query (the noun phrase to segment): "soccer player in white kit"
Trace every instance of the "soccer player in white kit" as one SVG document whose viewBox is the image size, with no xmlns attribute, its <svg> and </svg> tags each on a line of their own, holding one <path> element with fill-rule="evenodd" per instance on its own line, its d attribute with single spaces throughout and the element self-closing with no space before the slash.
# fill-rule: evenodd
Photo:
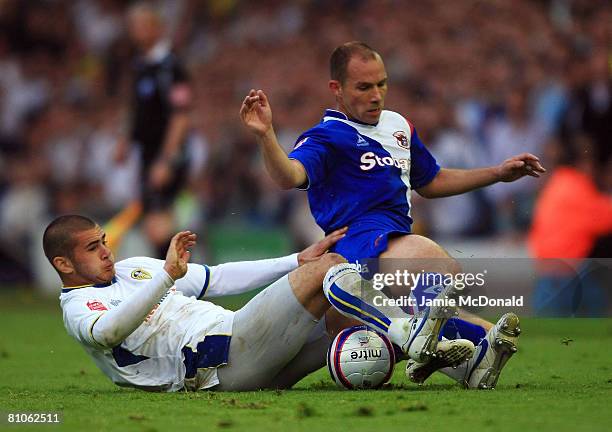
<svg viewBox="0 0 612 432">
<path fill-rule="evenodd" d="M 435 310 L 425 318 L 408 317 L 399 310 L 375 310 L 359 297 L 362 293 L 360 274 L 340 256 L 325 251 L 345 235 L 346 229 L 337 230 L 300 253 L 281 258 L 223 264 L 212 267 L 188 263 L 191 247 L 195 245 L 196 235 L 186 230 L 173 236 L 165 261 L 143 257 L 126 259 L 115 264 L 113 255 L 106 244 L 106 235 L 97 223 L 83 216 L 67 215 L 56 219 L 45 229 L 43 247 L 47 257 L 60 276 L 63 286 L 60 298 L 64 321 L 68 333 L 80 343 L 103 373 L 118 385 L 156 391 L 198 390 L 212 388 L 216 390 L 248 390 L 264 388 L 288 388 L 308 374 L 324 365 L 326 350 L 333 335 L 326 331 L 325 314 L 330 307 L 330 295 L 345 298 L 344 322 L 336 319 L 332 326 L 338 329 L 360 323 L 368 324 L 372 312 L 386 323 L 388 336 L 407 355 L 416 360 L 422 359 L 437 342 L 439 329 L 448 316 L 437 318 Z M 234 312 L 198 299 L 240 293 L 272 283 L 238 311 Z"/>
</svg>

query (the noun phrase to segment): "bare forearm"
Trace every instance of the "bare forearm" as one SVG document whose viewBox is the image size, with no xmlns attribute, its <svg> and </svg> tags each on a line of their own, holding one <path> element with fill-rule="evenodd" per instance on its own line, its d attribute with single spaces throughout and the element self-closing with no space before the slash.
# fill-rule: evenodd
<svg viewBox="0 0 612 432">
<path fill-rule="evenodd" d="M 298 162 L 290 160 L 287 155 L 278 142 L 272 127 L 264 135 L 257 135 L 257 141 L 262 150 L 265 166 L 267 171 L 276 184 L 283 189 L 290 189 L 301 185 L 306 182 L 306 174 L 304 170 Z"/>
<path fill-rule="evenodd" d="M 262 150 L 265 167 L 273 181 L 283 189 L 290 189 L 305 184 L 307 180 L 306 172 L 303 166 L 299 162 L 289 159 L 287 155 L 278 142 L 272 124 L 272 112 L 267 98 L 264 92 L 260 90 L 251 89 L 249 93 L 245 98 L 241 107 L 240 112 L 241 118 L 243 123 L 249 130 L 255 134 L 257 141 Z"/>
<path fill-rule="evenodd" d="M 481 168 L 467 170 L 455 169 L 441 169 L 433 180 L 426 186 L 417 190 L 420 195 L 429 198 L 445 197 L 460 194 L 493 184 L 500 181 L 498 167 Z"/>
<path fill-rule="evenodd" d="M 172 161 L 177 155 L 188 131 L 190 126 L 190 118 L 189 114 L 185 112 L 181 112 L 173 115 L 171 118 L 164 142 L 161 155 L 161 159 Z"/>
</svg>

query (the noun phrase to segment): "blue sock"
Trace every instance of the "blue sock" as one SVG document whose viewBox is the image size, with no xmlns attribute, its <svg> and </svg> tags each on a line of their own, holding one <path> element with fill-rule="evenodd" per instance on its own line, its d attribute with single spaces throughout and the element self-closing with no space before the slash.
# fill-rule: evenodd
<svg viewBox="0 0 612 432">
<path fill-rule="evenodd" d="M 486 332 L 484 328 L 480 326 L 458 318 L 450 318 L 442 329 L 440 336 L 449 339 L 467 339 L 474 343 L 474 345 L 478 345 L 482 339 L 486 336 Z"/>
</svg>

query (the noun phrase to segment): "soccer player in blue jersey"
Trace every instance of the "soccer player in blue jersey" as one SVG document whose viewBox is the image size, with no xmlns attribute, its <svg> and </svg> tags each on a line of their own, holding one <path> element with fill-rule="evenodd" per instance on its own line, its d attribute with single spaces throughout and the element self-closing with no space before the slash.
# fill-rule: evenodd
<svg viewBox="0 0 612 432">
<path fill-rule="evenodd" d="M 263 90 L 251 90 L 244 100 L 241 109 L 242 121 L 255 135 L 262 150 L 266 167 L 273 180 L 283 189 L 297 188 L 307 190 L 311 211 L 318 224 L 326 233 L 344 225 L 349 227 L 347 235 L 332 248 L 351 262 L 372 258 L 433 259 L 450 257 L 438 244 L 424 237 L 411 234 L 410 195 L 412 190 L 429 199 L 460 194 L 499 182 L 513 182 L 525 176 L 539 177 L 545 170 L 536 156 L 526 153 L 509 158 L 497 166 L 467 170 L 441 168 L 419 138 L 414 126 L 400 114 L 384 109 L 388 80 L 382 57 L 363 42 L 350 42 L 337 47 L 331 56 L 329 89 L 335 97 L 336 107 L 325 111 L 321 122 L 301 135 L 297 140 L 293 151 L 288 156 L 281 148 L 274 133 L 271 107 Z M 495 385 L 501 369 L 515 350 L 518 322 L 516 315 L 507 313 L 495 326 L 482 320 L 472 318 L 480 327 L 458 319 L 450 320 L 441 334 L 458 334 L 480 344 L 475 359 L 465 365 L 465 374 L 459 378 L 471 387 L 491 388 Z M 408 375 L 422 377 L 431 373 L 434 366 L 409 363 Z M 441 273 L 458 271 L 455 264 L 448 260 L 448 269 L 435 269 Z M 476 369 L 485 369 L 475 378 L 471 378 Z M 428 287 L 415 287 L 422 290 Z"/>
</svg>

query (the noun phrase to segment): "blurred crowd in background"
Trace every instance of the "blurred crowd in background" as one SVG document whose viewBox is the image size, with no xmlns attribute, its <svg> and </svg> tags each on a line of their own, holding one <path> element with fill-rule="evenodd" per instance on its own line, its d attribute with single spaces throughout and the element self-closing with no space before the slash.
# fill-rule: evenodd
<svg viewBox="0 0 612 432">
<path fill-rule="evenodd" d="M 604 0 L 462 0 L 458 1 L 326 0 L 170 0 L 157 3 L 166 21 L 169 39 L 188 69 L 195 95 L 192 113 L 195 138 L 191 144 L 190 183 L 182 201 L 191 203 L 180 224 L 201 233 L 214 224 L 224 223 L 258 227 L 283 227 L 298 247 L 318 235 L 308 211 L 304 192 L 281 192 L 270 182 L 254 139 L 241 128 L 238 113 L 242 99 L 251 87 L 265 89 L 271 101 L 277 135 L 288 151 L 299 133 L 318 122 L 324 109 L 335 104 L 327 88 L 329 55 L 337 45 L 350 40 L 363 40 L 382 54 L 389 76 L 388 108 L 407 116 L 442 167 L 468 168 L 498 164 L 509 156 L 523 152 L 538 154 L 551 172 L 562 159 L 566 148 L 580 142 L 580 151 L 593 161 L 593 177 L 604 194 L 612 191 L 611 139 L 612 115 L 612 2 Z M 125 14 L 131 2 L 116 0 L 1 0 L 0 5 L 0 265 L 4 280 L 25 281 L 33 278 L 28 264 L 33 250 L 40 247 L 40 230 L 55 214 L 84 213 L 104 222 L 137 197 L 137 156 L 119 162 L 113 153 L 118 140 L 127 135 L 130 69 L 135 54 L 125 32 Z M 523 238 L 530 224 L 535 197 L 545 181 L 529 178 L 510 184 L 502 184 L 458 197 L 436 200 L 413 199 L 414 230 L 437 239 L 496 235 L 509 241 Z"/>
</svg>

